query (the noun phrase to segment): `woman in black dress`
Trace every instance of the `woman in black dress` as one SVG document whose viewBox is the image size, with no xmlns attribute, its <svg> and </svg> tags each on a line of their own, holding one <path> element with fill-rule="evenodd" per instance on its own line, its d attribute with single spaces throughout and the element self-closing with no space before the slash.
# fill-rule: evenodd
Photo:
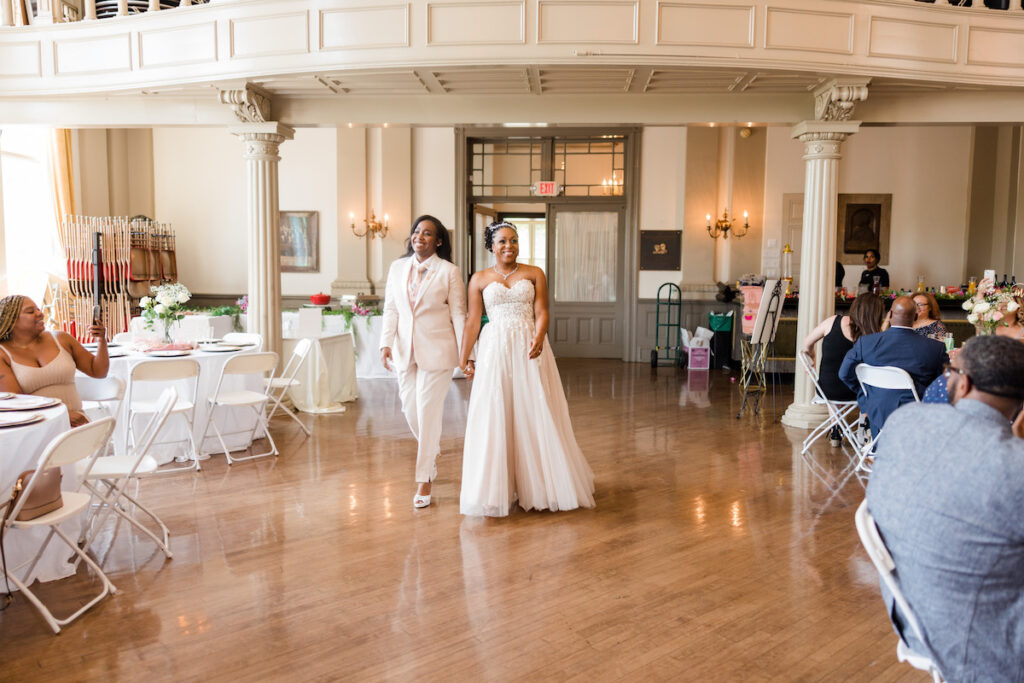
<svg viewBox="0 0 1024 683">
<path fill-rule="evenodd" d="M 883 302 L 878 296 L 869 293 L 865 293 L 858 296 L 852 304 L 848 315 L 833 315 L 823 321 L 805 338 L 802 349 L 813 360 L 815 355 L 814 351 L 817 341 L 822 340 L 822 352 L 819 373 L 819 384 L 827 399 L 835 401 L 854 401 L 855 395 L 841 380 L 838 373 L 845 356 L 859 337 L 880 331 L 885 310 Z"/>
<path fill-rule="evenodd" d="M 887 271 L 879 266 L 880 258 L 880 253 L 875 249 L 867 249 L 864 254 L 864 261 L 866 269 L 862 272 L 859 282 L 860 285 L 866 285 L 870 291 L 874 281 L 874 277 L 878 277 L 880 289 L 886 289 L 890 287 L 890 279 Z"/>
</svg>

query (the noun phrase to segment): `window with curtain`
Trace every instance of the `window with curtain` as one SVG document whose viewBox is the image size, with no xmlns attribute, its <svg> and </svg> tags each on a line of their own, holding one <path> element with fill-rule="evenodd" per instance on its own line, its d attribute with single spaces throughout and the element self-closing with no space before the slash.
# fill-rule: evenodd
<svg viewBox="0 0 1024 683">
<path fill-rule="evenodd" d="M 29 296 L 40 303 L 51 275 L 61 277 L 65 270 L 62 253 L 57 234 L 53 184 L 49 164 L 51 129 L 39 127 L 4 128 L 0 134 L 0 173 L 3 211 L 2 234 L 5 258 L 0 263 L 0 292 L 7 294 L 17 293 Z"/>
<path fill-rule="evenodd" d="M 555 256 L 555 300 L 562 302 L 616 302 L 618 212 L 597 211 L 591 212 L 559 211 L 556 215 Z"/>
</svg>

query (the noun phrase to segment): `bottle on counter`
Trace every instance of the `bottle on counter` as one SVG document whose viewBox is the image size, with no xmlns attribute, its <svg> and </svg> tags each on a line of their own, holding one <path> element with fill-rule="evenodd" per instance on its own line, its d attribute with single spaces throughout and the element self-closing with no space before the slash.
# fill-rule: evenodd
<svg viewBox="0 0 1024 683">
<path fill-rule="evenodd" d="M 926 291 L 925 282 L 925 275 L 919 275 L 918 280 L 916 293 L 923 293 Z"/>
</svg>

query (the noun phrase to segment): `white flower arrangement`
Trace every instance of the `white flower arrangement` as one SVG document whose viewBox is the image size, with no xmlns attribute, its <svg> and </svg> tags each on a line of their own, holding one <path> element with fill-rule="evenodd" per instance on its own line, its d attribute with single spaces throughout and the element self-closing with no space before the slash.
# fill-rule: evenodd
<svg viewBox="0 0 1024 683">
<path fill-rule="evenodd" d="M 976 326 L 979 334 L 994 334 L 999 326 L 1008 326 L 1006 314 L 1014 312 L 1020 308 L 1014 297 L 1014 292 L 1010 289 L 997 289 L 991 279 L 984 279 L 979 284 L 976 294 L 963 302 L 962 308 L 968 312 L 967 321 Z"/>
<path fill-rule="evenodd" d="M 184 306 L 191 298 L 191 294 L 185 286 L 179 283 L 170 283 L 151 288 L 152 297 L 147 296 L 140 299 L 140 305 L 142 309 L 142 316 L 146 321 L 146 329 L 154 330 L 154 321 L 159 320 L 163 321 L 165 340 L 170 340 L 170 329 L 172 324 L 182 319 Z"/>
</svg>

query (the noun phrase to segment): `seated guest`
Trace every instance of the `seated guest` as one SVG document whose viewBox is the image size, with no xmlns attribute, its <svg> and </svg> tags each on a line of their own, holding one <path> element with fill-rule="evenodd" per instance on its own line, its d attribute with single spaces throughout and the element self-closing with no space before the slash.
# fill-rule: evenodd
<svg viewBox="0 0 1024 683">
<path fill-rule="evenodd" d="M 895 563 L 899 585 L 920 623 L 926 643 L 919 643 L 886 589 L 882 589 L 894 627 L 912 649 L 933 657 L 946 681 L 1020 681 L 1024 676 L 1024 514 L 1024 418 L 1013 420 L 1024 399 L 1024 345 L 1000 336 L 980 336 L 969 340 L 946 374 L 952 405 L 908 405 L 892 414 L 877 447 L 878 456 L 867 489 L 867 503 Z"/>
<path fill-rule="evenodd" d="M 822 340 L 822 353 L 819 371 L 819 383 L 825 398 L 835 401 L 854 401 L 855 393 L 839 377 L 839 371 L 844 358 L 859 337 L 880 332 L 885 307 L 878 296 L 870 293 L 865 293 L 858 296 L 851 305 L 848 315 L 834 315 L 827 318 L 809 333 L 804 340 L 802 350 L 814 359 L 816 342 Z"/>
<path fill-rule="evenodd" d="M 866 268 L 861 274 L 859 284 L 868 286 L 869 291 L 872 286 L 874 277 L 880 277 L 880 288 L 888 288 L 890 284 L 889 274 L 886 270 L 878 266 L 880 259 L 880 253 L 875 249 L 867 249 L 864 254 L 864 261 Z"/>
<path fill-rule="evenodd" d="M 843 281 L 845 277 L 845 269 L 843 265 L 838 261 L 836 261 L 835 282 L 835 286 L 837 289 L 843 286 Z"/>
<path fill-rule="evenodd" d="M 912 326 L 914 331 L 920 335 L 941 341 L 947 333 L 947 329 L 941 321 L 940 309 L 935 298 L 931 293 L 924 292 L 911 295 L 915 305 L 916 317 Z M 883 325 L 883 329 L 888 329 L 888 320 Z"/>
<path fill-rule="evenodd" d="M 92 377 L 101 378 L 106 376 L 109 365 L 104 326 L 96 321 L 88 330 L 98 341 L 97 355 L 93 356 L 76 340 L 65 332 L 46 332 L 43 312 L 27 297 L 15 295 L 0 299 L 0 367 L 0 390 L 56 398 L 64 402 L 68 410 L 72 426 L 80 426 L 88 421 L 82 411 L 82 403 L 75 386 L 75 373 L 76 369 Z"/>
<path fill-rule="evenodd" d="M 880 333 L 864 336 L 857 340 L 844 359 L 839 374 L 843 382 L 858 395 L 858 401 L 862 411 L 867 413 L 873 435 L 877 436 L 889 415 L 901 405 L 914 400 L 911 391 L 870 388 L 866 397 L 860 393 L 860 387 L 856 375 L 856 366 L 862 363 L 874 366 L 894 366 L 907 371 L 913 380 L 919 397 L 923 394 L 928 385 L 940 374 L 948 359 L 943 343 L 915 334 L 912 327 L 916 314 L 913 300 L 908 296 L 901 296 L 893 301 L 888 317 L 890 328 Z"/>
</svg>

